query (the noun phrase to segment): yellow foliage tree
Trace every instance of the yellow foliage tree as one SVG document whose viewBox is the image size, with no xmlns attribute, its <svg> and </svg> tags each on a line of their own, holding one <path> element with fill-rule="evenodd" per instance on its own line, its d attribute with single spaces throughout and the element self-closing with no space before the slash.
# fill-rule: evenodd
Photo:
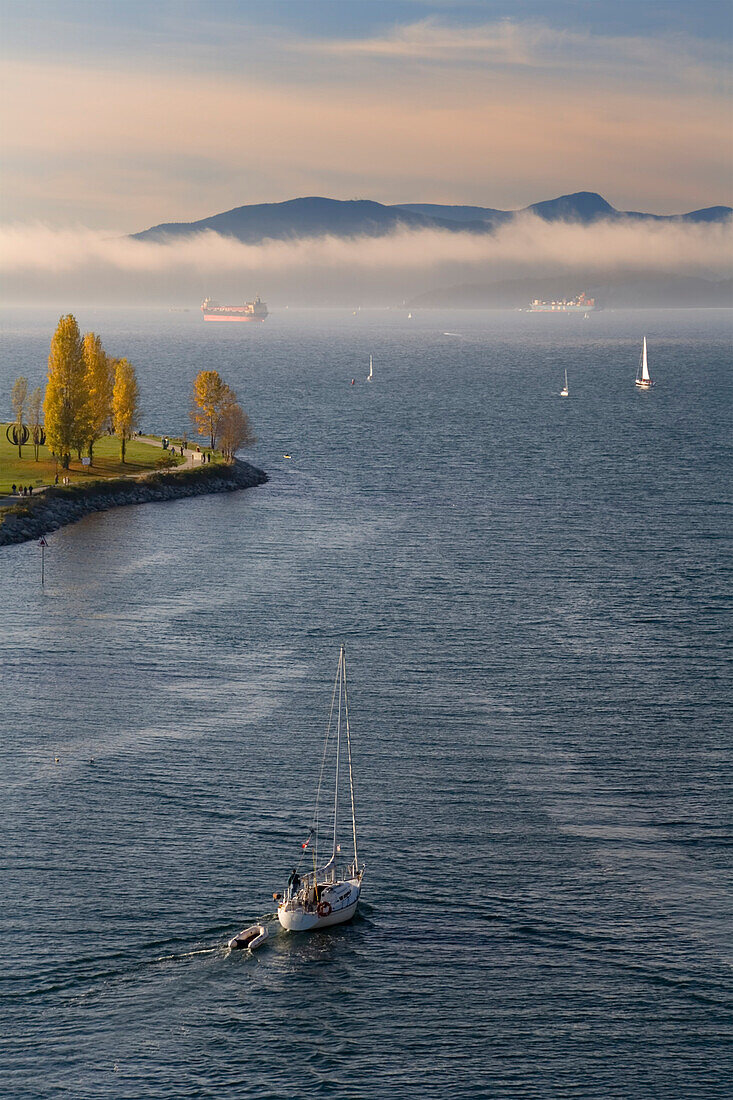
<svg viewBox="0 0 733 1100">
<path fill-rule="evenodd" d="M 223 411 L 232 398 L 232 393 L 216 371 L 203 370 L 194 378 L 192 407 L 190 415 L 193 423 L 201 436 L 209 434 L 211 450 L 215 448 Z"/>
<path fill-rule="evenodd" d="M 69 314 L 60 319 L 52 340 L 48 362 L 48 381 L 44 402 L 44 414 L 46 435 L 49 448 L 61 461 L 64 468 L 69 468 L 72 447 L 80 448 L 86 438 L 88 397 L 81 337 L 77 323 L 73 315 Z"/>
<path fill-rule="evenodd" d="M 93 445 L 100 437 L 110 422 L 112 407 L 112 399 L 114 383 L 114 375 L 110 370 L 109 359 L 102 346 L 100 337 L 89 331 L 83 337 L 83 351 L 86 382 L 88 393 L 88 453 L 93 466 Z"/>
<path fill-rule="evenodd" d="M 126 448 L 126 442 L 131 438 L 133 431 L 138 426 L 140 414 L 139 392 L 135 370 L 127 359 L 123 358 L 115 361 L 115 378 L 112 399 L 112 415 L 114 430 L 120 441 L 120 450 L 121 462 L 125 464 Z"/>
</svg>

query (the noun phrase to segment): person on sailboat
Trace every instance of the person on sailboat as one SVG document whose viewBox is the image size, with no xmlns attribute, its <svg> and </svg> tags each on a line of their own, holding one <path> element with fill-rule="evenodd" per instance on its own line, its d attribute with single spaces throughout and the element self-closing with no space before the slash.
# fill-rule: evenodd
<svg viewBox="0 0 733 1100">
<path fill-rule="evenodd" d="M 291 897 L 296 895 L 300 887 L 300 878 L 295 868 L 294 868 L 288 880 L 287 885 L 288 893 Z"/>
</svg>

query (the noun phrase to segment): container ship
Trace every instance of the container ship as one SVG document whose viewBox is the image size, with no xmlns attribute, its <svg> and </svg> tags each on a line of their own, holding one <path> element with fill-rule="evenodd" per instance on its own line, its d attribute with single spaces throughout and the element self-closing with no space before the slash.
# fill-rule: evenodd
<svg viewBox="0 0 733 1100">
<path fill-rule="evenodd" d="M 552 312 L 575 313 L 588 313 L 596 309 L 595 299 L 587 297 L 583 292 L 575 298 L 553 301 L 533 300 L 528 308 L 528 312 Z"/>
<path fill-rule="evenodd" d="M 257 296 L 254 301 L 234 306 L 225 306 L 221 305 L 209 297 L 205 298 L 201 307 L 204 321 L 229 322 L 245 322 L 264 321 L 268 315 L 267 305 Z"/>
</svg>

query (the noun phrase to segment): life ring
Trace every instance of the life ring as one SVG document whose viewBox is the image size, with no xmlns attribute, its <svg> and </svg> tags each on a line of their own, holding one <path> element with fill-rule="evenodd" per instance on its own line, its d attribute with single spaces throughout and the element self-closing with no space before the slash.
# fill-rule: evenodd
<svg viewBox="0 0 733 1100">
<path fill-rule="evenodd" d="M 319 917 L 324 917 L 328 916 L 332 911 L 332 907 L 327 901 L 323 901 L 318 904 L 317 909 L 317 913 Z"/>
</svg>

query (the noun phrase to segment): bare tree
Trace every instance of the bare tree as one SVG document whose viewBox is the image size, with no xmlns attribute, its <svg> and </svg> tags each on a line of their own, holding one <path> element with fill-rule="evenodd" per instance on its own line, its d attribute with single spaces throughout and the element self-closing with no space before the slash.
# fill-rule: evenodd
<svg viewBox="0 0 733 1100">
<path fill-rule="evenodd" d="M 28 417 L 30 430 L 35 452 L 35 461 L 38 461 L 39 453 L 39 447 L 43 440 L 43 435 L 41 422 L 42 418 L 43 397 L 40 385 L 31 394 L 28 401 Z"/>
<path fill-rule="evenodd" d="M 238 449 L 251 446 L 257 441 L 251 428 L 248 417 L 232 393 L 232 399 L 224 408 L 221 415 L 219 430 L 220 449 L 226 459 L 233 460 Z"/>
<path fill-rule="evenodd" d="M 24 432 L 24 418 L 26 405 L 28 397 L 28 383 L 26 377 L 20 376 L 16 380 L 13 386 L 11 394 L 11 399 L 15 415 L 15 428 L 19 457 L 22 457 L 22 448 Z"/>
</svg>

